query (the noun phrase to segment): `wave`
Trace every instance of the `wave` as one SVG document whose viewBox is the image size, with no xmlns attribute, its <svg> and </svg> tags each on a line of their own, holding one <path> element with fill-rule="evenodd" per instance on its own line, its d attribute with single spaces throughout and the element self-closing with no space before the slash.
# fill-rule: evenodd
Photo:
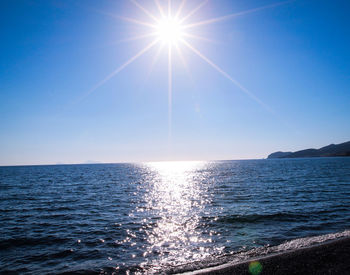
<svg viewBox="0 0 350 275">
<path fill-rule="evenodd" d="M 64 238 L 60 238 L 52 236 L 46 236 L 43 238 L 34 238 L 26 237 L 16 238 L 4 239 L 0 240 L 0 249 L 2 250 L 20 247 L 25 246 L 30 246 L 30 247 L 43 244 L 45 245 L 56 244 L 60 244 L 69 240 L 69 239 Z"/>
<path fill-rule="evenodd" d="M 324 210 L 309 212 L 298 213 L 286 212 L 282 212 L 267 214 L 259 214 L 237 215 L 232 215 L 220 216 L 216 217 L 212 216 L 203 217 L 204 220 L 209 221 L 213 220 L 218 223 L 226 223 L 230 224 L 241 223 L 256 223 L 270 221 L 287 222 L 291 222 L 298 221 L 296 222 L 305 221 L 309 221 L 311 217 L 316 217 L 316 220 L 319 220 L 320 216 L 326 214 L 333 215 L 331 214 L 339 215 L 339 212 L 347 211 L 349 209 L 343 208 L 338 209 L 334 209 Z"/>
<path fill-rule="evenodd" d="M 217 222 L 224 223 L 255 223 L 263 221 L 294 221 L 302 219 L 309 219 L 309 214 L 300 213 L 300 214 L 289 213 L 285 213 L 279 212 L 280 213 L 268 214 L 261 214 L 239 215 L 232 215 L 219 217 L 217 218 Z"/>
</svg>

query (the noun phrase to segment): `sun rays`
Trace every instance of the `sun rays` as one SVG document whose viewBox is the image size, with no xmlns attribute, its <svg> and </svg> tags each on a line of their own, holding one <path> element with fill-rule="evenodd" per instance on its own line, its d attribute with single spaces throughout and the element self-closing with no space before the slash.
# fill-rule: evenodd
<svg viewBox="0 0 350 275">
<path fill-rule="evenodd" d="M 133 5 L 137 9 L 147 16 L 148 21 L 143 21 L 136 18 L 127 17 L 108 13 L 103 13 L 130 23 L 135 24 L 145 28 L 144 33 L 137 36 L 127 38 L 118 42 L 125 42 L 152 38 L 152 41 L 108 75 L 101 81 L 96 84 L 87 94 L 87 95 L 93 92 L 132 63 L 156 46 L 160 45 L 155 54 L 151 63 L 150 70 L 151 72 L 160 55 L 166 49 L 165 54 L 167 54 L 167 72 L 168 114 L 168 133 L 170 142 L 172 131 L 172 108 L 173 86 L 173 66 L 174 52 L 177 51 L 177 56 L 184 65 L 186 71 L 189 71 L 187 67 L 187 63 L 181 51 L 181 48 L 186 48 L 196 56 L 202 60 L 217 72 L 227 79 L 243 92 L 269 112 L 273 112 L 271 108 L 246 88 L 227 72 L 190 43 L 190 39 L 195 39 L 200 41 L 211 42 L 209 38 L 200 36 L 196 34 L 196 29 L 207 25 L 216 23 L 220 21 L 227 20 L 240 16 L 245 15 L 291 2 L 293 1 L 280 2 L 269 5 L 222 16 L 214 18 L 211 18 L 200 21 L 193 21 L 194 15 L 199 12 L 208 2 L 208 0 L 201 1 L 193 8 L 185 13 L 187 1 L 185 0 L 178 1 L 179 4 L 174 8 L 171 0 L 165 0 L 161 2 L 158 0 L 154 0 L 153 4 L 157 11 L 156 13 L 152 13 L 149 9 L 135 0 L 129 0 Z"/>
</svg>

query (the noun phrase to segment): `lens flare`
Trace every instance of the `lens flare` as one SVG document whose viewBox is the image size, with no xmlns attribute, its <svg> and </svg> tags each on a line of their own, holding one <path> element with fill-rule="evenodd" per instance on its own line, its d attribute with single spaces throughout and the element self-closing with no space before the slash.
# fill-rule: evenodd
<svg viewBox="0 0 350 275">
<path fill-rule="evenodd" d="M 152 37 L 155 39 L 150 44 L 141 50 L 113 72 L 108 75 L 101 81 L 94 86 L 86 95 L 90 94 L 147 52 L 156 44 L 161 44 L 161 49 L 165 45 L 167 46 L 168 64 L 168 125 L 169 142 L 171 138 L 172 102 L 172 86 L 173 80 L 172 71 L 173 53 L 172 48 L 175 47 L 181 59 L 180 46 L 184 46 L 207 63 L 218 72 L 233 83 L 239 89 L 271 113 L 275 114 L 275 112 L 252 92 L 246 88 L 220 67 L 213 62 L 200 51 L 192 45 L 188 39 L 193 39 L 205 41 L 211 40 L 195 34 L 196 28 L 216 23 L 234 18 L 238 16 L 246 15 L 293 2 L 293 0 L 289 0 L 255 8 L 218 17 L 195 22 L 192 17 L 204 6 L 208 3 L 208 0 L 203 0 L 185 15 L 185 8 L 186 0 L 182 0 L 175 10 L 171 0 L 167 0 L 167 9 L 157 0 L 153 0 L 157 7 L 159 14 L 153 12 L 136 0 L 128 0 L 148 17 L 148 21 L 112 14 L 109 12 L 101 12 L 105 14 L 149 29 L 144 33 L 135 37 L 130 37 L 121 41 L 134 41 Z M 151 62 L 152 68 L 155 62 Z"/>
<path fill-rule="evenodd" d="M 263 268 L 260 262 L 258 261 L 254 261 L 249 264 L 249 272 L 253 275 L 257 275 L 261 273 Z"/>
</svg>

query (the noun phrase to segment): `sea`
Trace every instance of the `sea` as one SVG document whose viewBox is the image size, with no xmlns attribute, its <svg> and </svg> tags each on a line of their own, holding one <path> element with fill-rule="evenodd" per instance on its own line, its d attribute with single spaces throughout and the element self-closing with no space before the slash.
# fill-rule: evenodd
<svg viewBox="0 0 350 275">
<path fill-rule="evenodd" d="M 61 165 L 0 167 L 0 274 L 130 274 L 159 273 L 168 274 L 189 271 L 266 254 L 270 252 L 281 252 L 349 235 L 350 223 L 350 158 L 283 159 L 191 162 L 167 162 L 116 164 Z"/>
</svg>

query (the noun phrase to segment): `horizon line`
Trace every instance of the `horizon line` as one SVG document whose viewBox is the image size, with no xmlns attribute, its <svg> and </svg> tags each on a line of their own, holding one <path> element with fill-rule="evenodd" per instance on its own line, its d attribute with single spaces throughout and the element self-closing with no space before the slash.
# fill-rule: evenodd
<svg viewBox="0 0 350 275">
<path fill-rule="evenodd" d="M 263 157 L 261 158 L 251 158 L 229 159 L 216 159 L 198 160 L 192 159 L 194 160 L 158 160 L 136 161 L 128 161 L 106 162 L 88 162 L 66 163 L 53 163 L 31 164 L 16 164 L 0 165 L 0 167 L 14 167 L 35 166 L 58 166 L 63 165 L 61 166 L 72 165 L 95 165 L 116 164 L 133 164 L 146 163 L 167 162 L 211 162 L 232 161 L 253 160 L 262 160 L 267 159 L 267 157 Z"/>
</svg>

